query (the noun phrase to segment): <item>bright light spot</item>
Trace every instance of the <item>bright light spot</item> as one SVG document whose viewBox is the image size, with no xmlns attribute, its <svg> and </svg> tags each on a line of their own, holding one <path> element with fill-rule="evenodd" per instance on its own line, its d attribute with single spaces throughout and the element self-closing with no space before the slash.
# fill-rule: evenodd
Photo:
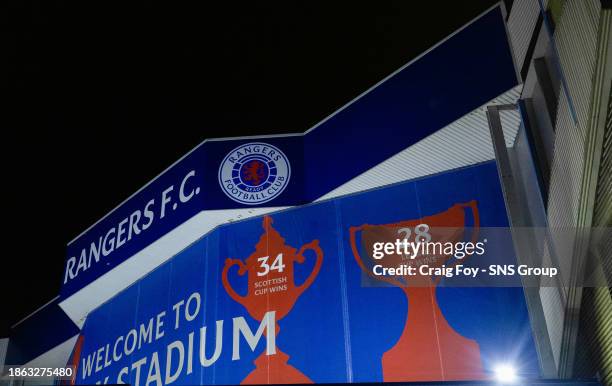
<svg viewBox="0 0 612 386">
<path fill-rule="evenodd" d="M 516 371 L 513 366 L 506 364 L 501 364 L 496 366 L 494 370 L 496 380 L 501 383 L 513 383 L 517 380 L 517 376 Z"/>
</svg>

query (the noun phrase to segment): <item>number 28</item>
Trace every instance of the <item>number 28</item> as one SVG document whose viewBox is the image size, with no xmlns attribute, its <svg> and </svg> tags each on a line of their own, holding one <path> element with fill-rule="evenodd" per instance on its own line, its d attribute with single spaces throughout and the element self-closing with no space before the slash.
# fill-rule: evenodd
<svg viewBox="0 0 612 386">
<path fill-rule="evenodd" d="M 414 227 L 415 233 L 415 242 L 427 242 L 431 241 L 431 234 L 429 233 L 430 227 L 426 224 L 420 224 Z M 403 239 L 408 240 L 412 232 L 410 228 L 406 227 L 407 228 L 400 228 L 397 232 L 398 236 L 399 235 L 403 234 Z"/>
</svg>

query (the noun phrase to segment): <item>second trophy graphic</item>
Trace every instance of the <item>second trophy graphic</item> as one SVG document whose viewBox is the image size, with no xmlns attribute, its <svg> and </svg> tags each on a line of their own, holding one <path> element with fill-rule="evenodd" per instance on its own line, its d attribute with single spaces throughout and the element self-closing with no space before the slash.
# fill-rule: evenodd
<svg viewBox="0 0 612 386">
<path fill-rule="evenodd" d="M 285 244 L 285 239 L 272 227 L 273 219 L 267 215 L 263 219 L 263 227 L 264 231 L 256 245 L 255 251 L 245 261 L 227 258 L 222 274 L 223 287 L 231 298 L 242 305 L 254 319 L 261 321 L 267 311 L 275 311 L 277 321 L 283 318 L 290 312 L 298 298 L 313 283 L 321 268 L 323 253 L 318 244 L 318 240 L 314 240 L 302 246 L 299 250 Z M 289 356 L 276 348 L 276 354 L 268 355 L 264 352 L 254 361 L 256 367 L 247 377 L 242 380 L 241 384 L 313 383 L 310 378 L 294 367 L 288 364 Z M 312 250 L 316 257 L 314 268 L 306 280 L 300 285 L 296 285 L 294 281 L 294 263 L 303 263 L 305 259 L 304 253 L 308 250 Z M 235 265 L 239 267 L 238 275 L 242 276 L 248 273 L 248 290 L 245 296 L 239 295 L 232 287 L 228 279 L 228 271 Z M 277 322 L 274 333 L 278 335 L 280 329 Z"/>
<path fill-rule="evenodd" d="M 384 353 L 381 360 L 384 382 L 451 380 L 467 380 L 480 379 L 484 376 L 480 356 L 480 350 L 477 342 L 461 335 L 448 323 L 437 301 L 436 288 L 438 280 L 425 275 L 383 276 L 374 275 L 372 268 L 376 263 L 388 268 L 398 268 L 403 265 L 417 268 L 423 264 L 436 269 L 448 265 L 453 257 L 452 252 L 442 251 L 435 253 L 421 253 L 411 258 L 399 253 L 392 253 L 379 260 L 373 258 L 371 252 L 375 243 L 391 243 L 400 238 L 408 239 L 411 234 L 423 236 L 425 241 L 445 244 L 459 242 L 464 238 L 466 220 L 465 209 L 471 209 L 474 223 L 472 235 L 474 242 L 477 237 L 479 226 L 479 216 L 476 201 L 467 203 L 455 204 L 446 211 L 421 218 L 386 224 L 364 224 L 350 228 L 350 242 L 354 257 L 362 270 L 375 279 L 400 288 L 406 296 L 408 305 L 406 321 L 401 335 L 394 346 Z"/>
</svg>

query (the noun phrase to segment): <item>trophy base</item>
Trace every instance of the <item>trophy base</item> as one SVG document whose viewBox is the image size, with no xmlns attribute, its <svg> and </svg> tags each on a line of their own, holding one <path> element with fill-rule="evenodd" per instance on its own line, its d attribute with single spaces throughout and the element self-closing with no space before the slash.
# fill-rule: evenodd
<svg viewBox="0 0 612 386">
<path fill-rule="evenodd" d="M 408 299 L 408 316 L 403 333 L 393 348 L 383 354 L 382 361 L 384 382 L 426 381 L 477 380 L 486 378 L 482 368 L 479 345 L 476 341 L 462 336 L 449 325 L 442 313 L 435 298 L 435 287 L 404 289 Z"/>
<path fill-rule="evenodd" d="M 384 354 L 382 360 L 384 382 L 429 381 L 459 381 L 484 379 L 485 375 L 482 370 L 478 344 L 469 338 L 451 339 L 447 337 L 442 348 L 435 343 L 428 347 L 418 344 L 408 347 L 397 346 Z"/>
<path fill-rule="evenodd" d="M 257 358 L 254 362 L 256 367 L 240 384 L 309 384 L 314 383 L 312 380 L 295 368 L 287 363 L 289 356 L 277 349 L 276 355 L 267 355 L 264 353 Z"/>
</svg>

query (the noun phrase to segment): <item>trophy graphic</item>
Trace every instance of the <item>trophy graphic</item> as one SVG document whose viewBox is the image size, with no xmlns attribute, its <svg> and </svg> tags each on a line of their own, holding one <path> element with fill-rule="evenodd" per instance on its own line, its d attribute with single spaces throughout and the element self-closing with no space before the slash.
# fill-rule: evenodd
<svg viewBox="0 0 612 386">
<path fill-rule="evenodd" d="M 369 256 L 375 242 L 394 242 L 426 224 L 431 242 L 454 243 L 462 240 L 465 232 L 465 208 L 471 209 L 474 223 L 472 238 L 476 242 L 479 226 L 479 216 L 476 201 L 467 203 L 455 204 L 446 211 L 430 216 L 388 224 L 373 225 L 367 224 L 350 228 L 350 243 L 355 258 L 361 269 L 375 279 L 388 283 L 400 288 L 407 298 L 408 307 L 406 321 L 401 335 L 394 346 L 383 354 L 382 359 L 383 378 L 385 382 L 452 380 L 470 380 L 484 378 L 480 356 L 480 350 L 476 341 L 462 336 L 448 324 L 437 302 L 436 295 L 436 286 L 439 280 L 434 280 L 428 275 L 419 275 L 418 266 L 425 264 L 432 268 L 441 267 L 453 257 L 451 253 L 419 254 L 412 260 L 401 254 L 388 254 L 378 261 Z M 415 267 L 416 275 L 394 276 L 377 276 L 373 274 L 372 267 L 375 263 L 387 267 L 398 267 L 403 264 Z M 362 259 L 358 246 L 358 237 L 365 252 Z"/>
<path fill-rule="evenodd" d="M 67 367 L 72 367 L 73 371 L 71 379 L 69 380 L 62 381 L 58 383 L 60 385 L 71 386 L 76 384 L 77 378 L 77 374 L 79 367 L 79 363 L 81 356 L 82 347 L 84 342 L 84 335 L 79 334 L 77 340 L 67 363 Z"/>
<path fill-rule="evenodd" d="M 313 283 L 321 268 L 323 253 L 318 244 L 318 239 L 304 245 L 299 250 L 285 244 L 284 240 L 281 236 L 272 226 L 272 218 L 266 215 L 263 219 L 263 226 L 264 232 L 256 245 L 256 249 L 244 262 L 239 259 L 227 259 L 222 273 L 222 280 L 224 288 L 231 298 L 242 305 L 254 319 L 261 321 L 267 311 L 275 311 L 277 321 L 287 315 L 301 294 Z M 289 356 L 276 348 L 276 354 L 267 356 L 264 351 L 254 362 L 256 367 L 240 384 L 275 384 L 298 383 L 314 383 L 309 378 L 297 369 L 287 363 Z M 300 286 L 294 284 L 294 262 L 301 263 L 305 261 L 304 253 L 308 250 L 312 250 L 316 256 L 316 260 L 313 270 L 305 281 Z M 235 265 L 239 266 L 238 274 L 241 276 L 248 272 L 248 290 L 245 296 L 239 295 L 232 287 L 228 280 L 228 270 Z M 278 321 L 275 327 L 275 335 L 279 333 Z"/>
</svg>

